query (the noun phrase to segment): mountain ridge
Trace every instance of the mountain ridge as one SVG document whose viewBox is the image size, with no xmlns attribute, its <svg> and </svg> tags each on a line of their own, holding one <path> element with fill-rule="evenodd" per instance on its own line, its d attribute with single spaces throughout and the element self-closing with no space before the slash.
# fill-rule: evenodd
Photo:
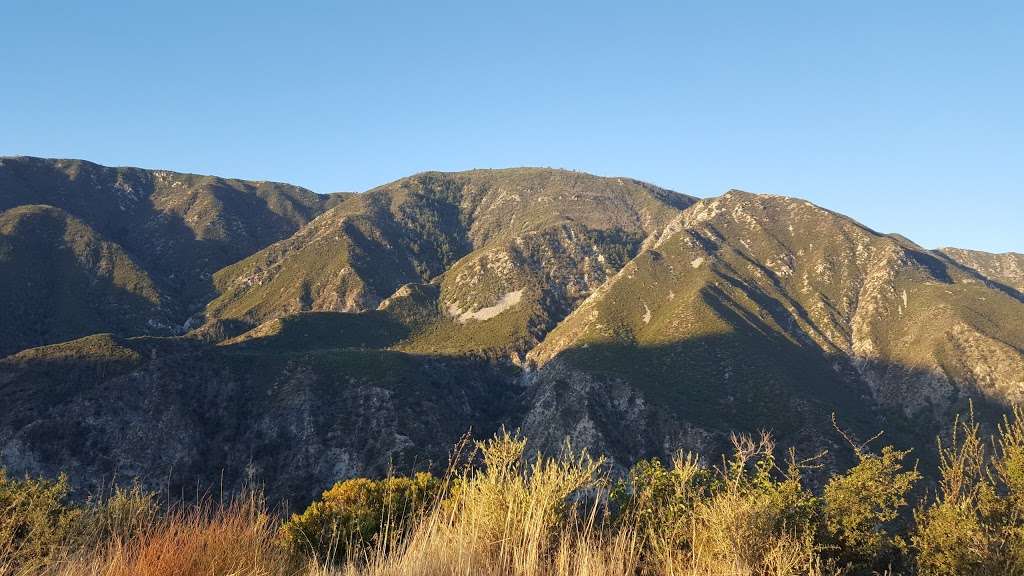
<svg viewBox="0 0 1024 576">
<path fill-rule="evenodd" d="M 570 306 L 574 296 L 559 292 L 552 279 L 532 276 L 529 262 L 554 257 L 551 247 L 571 247 L 562 263 L 577 270 L 579 278 L 602 277 L 639 247 L 640 241 L 694 199 L 631 180 L 601 178 L 569 171 L 520 168 L 449 173 L 425 172 L 372 189 L 359 198 L 327 212 L 294 235 L 216 274 L 215 281 L 222 294 L 207 307 L 208 318 L 232 318 L 259 322 L 283 314 L 308 310 L 357 312 L 372 310 L 406 284 L 440 282 L 440 310 L 456 317 L 495 305 L 503 296 L 528 289 L 522 285 L 501 287 L 511 278 L 529 287 L 526 301 L 537 308 L 510 337 L 525 342 L 536 338 Z M 475 288 L 468 288 L 468 278 L 447 280 L 469 266 Z M 613 218 L 596 212 L 603 206 L 617 209 Z M 586 280 L 572 292 L 587 292 L 593 283 Z M 542 211 L 533 204 L 557 204 Z M 601 254 L 601 245 L 616 253 Z M 321 266 L 308 266 L 307 260 L 316 260 Z"/>
<path fill-rule="evenodd" d="M 236 180 L 166 171 L 131 168 L 110 168 L 80 160 L 51 160 L 28 157 L 0 157 L 0 212 L 24 205 L 41 204 L 53 206 L 89 226 L 100 238 L 121 248 L 151 278 L 161 296 L 164 316 L 154 320 L 164 326 L 149 333 L 166 335 L 177 332 L 213 292 L 209 276 L 218 269 L 279 238 L 290 234 L 329 204 L 338 200 L 320 196 L 292 185 Z M 34 315 L 50 322 L 46 307 L 33 310 Z M 104 331 L 104 325 L 94 324 L 90 332 Z M 0 353 L 17 351 L 9 347 Z"/>
<path fill-rule="evenodd" d="M 468 429 L 483 436 L 504 427 L 524 430 L 534 449 L 559 450 L 564 440 L 608 455 L 614 466 L 688 449 L 710 459 L 727 448 L 729 433 L 769 430 L 807 455 L 830 449 L 829 466 L 843 465 L 831 415 L 836 413 L 850 433 L 867 438 L 884 428 L 895 444 L 918 449 L 926 463 L 937 429 L 972 402 L 989 423 L 1024 398 L 1024 308 L 1015 256 L 922 247 L 897 234 L 885 234 L 802 199 L 735 191 L 700 200 L 635 180 L 537 168 L 418 173 L 358 194 L 322 198 L 302 189 L 205 177 L 188 178 L 33 160 L 32 182 L 57 186 L 55 192 L 22 185 L 0 161 L 0 223 L 29 208 L 11 204 L 31 198 L 67 206 L 38 209 L 82 222 L 93 238 L 134 263 L 172 318 L 192 317 L 191 330 L 141 333 L 92 321 L 93 335 L 21 351 L 0 360 L 0 392 L 16 409 L 0 416 L 0 464 L 17 473 L 71 470 L 90 483 L 125 471 L 179 487 L 225 473 L 230 486 L 241 485 L 246 469 L 259 471 L 274 498 L 307 498 L 339 479 L 445 462 L 446 452 Z M 143 208 L 125 208 L 155 234 L 149 244 L 109 223 L 125 193 Z M 147 256 L 167 254 L 201 286 L 184 298 Z M 49 236 L 27 234 L 39 252 L 66 250 Z M 0 289 L 14 290 L 29 277 L 22 271 L 0 278 Z M 74 202 L 86 192 L 105 199 L 107 210 Z M 105 300 L 91 296 L 72 301 L 74 309 Z M 191 254 L 214 255 L 197 266 L 186 265 Z M 185 225 L 167 231 L 165 219 Z M 218 252 L 226 241 L 235 252 Z"/>
</svg>

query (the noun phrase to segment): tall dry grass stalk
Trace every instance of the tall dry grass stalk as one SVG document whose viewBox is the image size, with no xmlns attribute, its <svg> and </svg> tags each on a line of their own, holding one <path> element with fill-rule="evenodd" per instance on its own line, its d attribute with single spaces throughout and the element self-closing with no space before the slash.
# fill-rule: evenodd
<svg viewBox="0 0 1024 576">
<path fill-rule="evenodd" d="M 610 481 L 601 460 L 567 450 L 560 458 L 525 457 L 526 440 L 505 433 L 479 445 L 483 466 L 449 473 L 444 498 L 432 503 L 403 526 L 383 531 L 380 538 L 353 549 L 341 565 L 301 558 L 283 544 L 280 521 L 268 512 L 264 499 L 252 494 L 225 505 L 204 504 L 176 509 L 162 516 L 151 515 L 143 498 L 114 504 L 106 520 L 108 537 L 27 572 L 5 572 L 0 563 L 0 576 L 473 576 L 821 576 L 825 575 L 811 533 L 798 520 L 805 493 L 796 479 L 770 480 L 766 475 L 773 463 L 770 442 L 737 444 L 738 458 L 713 471 L 700 467 L 694 457 L 680 457 L 674 464 L 672 512 L 651 501 L 649 521 L 628 506 L 613 511 Z M 641 495 L 633 493 L 629 503 L 647 506 Z"/>
<path fill-rule="evenodd" d="M 508 575 L 513 576 L 616 574 L 636 574 L 636 542 L 627 537 L 607 539 L 601 532 L 602 498 L 607 480 L 600 471 L 602 462 L 583 454 L 575 455 L 568 451 L 562 458 L 554 459 L 538 456 L 528 463 L 524 458 L 525 440 L 505 433 L 480 445 L 485 467 L 479 471 L 466 471 L 451 479 L 451 496 L 437 505 L 418 522 L 406 540 L 387 555 L 370 553 L 362 564 L 350 563 L 344 572 L 376 576 Z"/>
<path fill-rule="evenodd" d="M 480 471 L 467 471 L 453 480 L 452 495 L 418 521 L 410 536 L 385 554 L 368 553 L 362 560 L 351 561 L 336 573 L 351 576 L 606 576 L 823 576 L 824 571 L 810 534 L 803 526 L 787 526 L 786 515 L 799 506 L 804 495 L 797 480 L 773 482 L 748 470 L 757 460 L 763 466 L 774 448 L 767 440 L 737 445 L 738 459 L 718 471 L 715 494 L 692 498 L 692 509 L 679 517 L 677 526 L 659 523 L 655 529 L 645 529 L 628 514 L 613 521 L 607 508 L 608 478 L 602 473 L 601 461 L 568 452 L 558 459 L 537 458 L 524 464 L 525 441 L 505 434 L 481 445 L 485 466 Z M 674 465 L 683 486 L 697 476 L 697 460 L 682 456 Z"/>
<path fill-rule="evenodd" d="M 642 563 L 643 573 L 673 576 L 823 576 L 832 572 L 823 567 L 810 517 L 811 495 L 802 488 L 799 479 L 798 463 L 793 462 L 788 472 L 775 468 L 774 445 L 767 435 L 760 438 L 734 437 L 734 457 L 716 469 L 703 468 L 693 454 L 678 454 L 663 478 L 671 478 L 672 502 L 667 506 L 644 501 L 651 496 L 642 492 L 633 494 L 633 510 L 654 510 L 653 518 L 636 516 L 642 529 L 641 547 L 646 553 Z M 629 531 L 632 525 L 627 514 L 626 520 L 619 523 L 619 529 Z"/>
<path fill-rule="evenodd" d="M 208 503 L 177 509 L 139 530 L 130 538 L 115 536 L 103 546 L 91 548 L 65 558 L 39 574 L 46 576 L 275 576 L 289 574 L 288 560 L 275 543 L 277 522 L 267 511 L 264 501 L 258 495 L 249 495 L 222 506 Z"/>
</svg>

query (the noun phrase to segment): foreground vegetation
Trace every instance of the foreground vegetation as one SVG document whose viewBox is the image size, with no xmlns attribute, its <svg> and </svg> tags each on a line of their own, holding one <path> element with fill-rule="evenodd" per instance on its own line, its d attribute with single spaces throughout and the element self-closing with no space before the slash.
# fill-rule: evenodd
<svg viewBox="0 0 1024 576">
<path fill-rule="evenodd" d="M 694 455 L 680 454 L 668 464 L 655 460 L 639 462 L 624 479 L 612 479 L 601 459 L 567 449 L 557 457 L 527 456 L 525 439 L 504 433 L 467 450 L 443 479 L 424 474 L 375 480 L 360 478 L 338 483 L 304 511 L 285 520 L 270 511 L 256 490 L 226 502 L 168 506 L 140 488 L 114 489 L 106 497 L 72 501 L 67 479 L 13 479 L 0 475 L 0 575 L 180 576 L 185 575 L 282 575 L 357 576 L 482 574 L 487 575 L 798 575 L 881 574 L 963 575 L 1024 574 L 1024 415 L 1016 410 L 989 439 L 971 418 L 955 422 L 948 441 L 939 445 L 941 463 L 936 488 L 924 490 L 907 451 L 850 442 L 859 461 L 848 472 L 832 475 L 821 490 L 811 491 L 805 477 L 820 459 L 798 461 L 792 453 L 780 462 L 770 437 L 735 437 L 733 454 L 717 466 L 704 465 Z"/>
</svg>

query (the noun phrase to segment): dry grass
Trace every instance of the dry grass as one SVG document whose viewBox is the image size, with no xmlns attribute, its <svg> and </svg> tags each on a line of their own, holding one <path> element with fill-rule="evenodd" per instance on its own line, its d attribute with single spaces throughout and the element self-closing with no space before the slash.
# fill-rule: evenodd
<svg viewBox="0 0 1024 576">
<path fill-rule="evenodd" d="M 715 468 L 702 465 L 696 456 L 680 454 L 669 467 L 656 460 L 639 462 L 630 472 L 628 482 L 612 482 L 602 461 L 567 449 L 559 457 L 526 457 L 526 439 L 504 433 L 479 445 L 473 465 L 453 466 L 442 482 L 423 480 L 423 498 L 393 498 L 385 489 L 403 483 L 363 481 L 336 486 L 309 509 L 324 513 L 297 515 L 287 521 L 269 512 L 263 498 L 253 493 L 223 505 L 208 503 L 162 511 L 153 497 L 137 488 L 117 491 L 85 506 L 68 503 L 66 479 L 14 481 L 0 473 L 0 576 L 825 576 L 905 573 L 947 575 L 1024 574 L 1024 418 L 1019 410 L 999 428 L 999 436 L 986 444 L 973 420 L 957 423 L 951 446 L 943 447 L 938 495 L 919 502 L 914 525 L 895 523 L 918 472 L 902 466 L 904 453 L 887 448 L 872 456 L 855 446 L 861 462 L 844 474 L 833 475 L 822 496 L 811 493 L 800 479 L 813 460 L 798 462 L 792 452 L 785 467 L 778 467 L 771 437 L 735 437 L 733 457 Z M 330 537 L 295 546 L 296 517 L 314 527 L 334 527 Z"/>
<path fill-rule="evenodd" d="M 524 458 L 525 440 L 505 434 L 480 445 L 484 465 L 448 475 L 447 497 L 414 517 L 412 527 L 358 549 L 339 565 L 301 558 L 281 542 L 280 520 L 268 513 L 264 500 L 252 495 L 223 506 L 209 504 L 181 508 L 143 523 L 127 504 L 130 530 L 113 531 L 107 539 L 66 554 L 42 569 L 5 571 L 0 564 L 0 576 L 238 576 L 656 576 L 819 576 L 823 575 L 814 547 L 781 519 L 797 489 L 778 481 L 762 488 L 744 470 L 748 461 L 718 471 L 721 489 L 710 498 L 697 498 L 675 524 L 652 530 L 609 510 L 610 483 L 601 461 L 569 451 L 559 458 Z M 684 482 L 692 481 L 696 460 L 688 458 L 675 463 Z"/>
<path fill-rule="evenodd" d="M 262 499 L 251 495 L 224 506 L 205 504 L 181 508 L 153 521 L 150 525 L 138 531 L 130 538 L 115 537 L 102 544 L 68 555 L 44 569 L 22 572 L 18 576 L 33 574 L 48 576 L 274 576 L 290 573 L 287 557 L 276 544 L 277 521 L 268 513 Z"/>
<path fill-rule="evenodd" d="M 785 515 L 798 506 L 801 493 L 795 480 L 756 485 L 758 479 L 746 469 L 753 459 L 766 457 L 773 447 L 769 444 L 748 444 L 733 467 L 719 470 L 722 489 L 712 498 L 698 500 L 682 526 L 665 526 L 657 530 L 643 530 L 628 515 L 614 520 L 607 506 L 610 481 L 602 472 L 601 461 L 567 451 L 558 459 L 537 458 L 524 464 L 525 440 L 505 435 L 481 445 L 485 463 L 483 470 L 468 471 L 453 480 L 453 496 L 421 518 L 408 538 L 385 554 L 370 553 L 333 573 L 339 576 L 634 576 L 645 575 L 688 576 L 824 576 L 824 571 L 808 531 L 786 525 Z M 697 460 L 686 456 L 675 463 L 683 479 L 692 479 Z M 679 530 L 686 532 L 684 547 L 679 545 Z"/>
<path fill-rule="evenodd" d="M 599 473 L 601 462 L 584 455 L 567 455 L 559 460 L 539 457 L 524 465 L 525 440 L 505 434 L 480 446 L 486 467 L 481 472 L 467 471 L 453 480 L 452 495 L 423 518 L 403 545 L 394 549 L 390 555 L 373 555 L 361 566 L 350 564 L 345 571 L 370 576 L 451 576 L 464 574 L 530 576 L 545 574 L 572 575 L 597 574 L 636 574 L 636 543 L 627 538 L 606 539 L 600 532 L 597 520 L 600 509 L 600 495 L 606 479 Z"/>
</svg>

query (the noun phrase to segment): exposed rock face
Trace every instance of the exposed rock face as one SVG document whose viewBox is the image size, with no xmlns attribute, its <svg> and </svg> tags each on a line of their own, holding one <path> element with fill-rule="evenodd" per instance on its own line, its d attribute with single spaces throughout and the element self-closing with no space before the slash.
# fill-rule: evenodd
<svg viewBox="0 0 1024 576">
<path fill-rule="evenodd" d="M 1024 293 L 1024 254 L 1014 253 L 993 254 L 984 252 L 947 247 L 937 250 L 941 253 L 962 265 L 977 272 L 990 281 L 1002 284 L 1015 290 L 1020 293 Z"/>
<path fill-rule="evenodd" d="M 533 303 L 547 293 L 578 290 L 582 287 L 551 284 L 564 278 L 543 279 L 551 268 L 542 261 L 569 257 L 603 242 L 620 262 L 634 252 L 622 255 L 622 239 L 627 246 L 662 226 L 694 199 L 631 180 L 603 178 L 567 171 L 535 169 L 476 170 L 457 174 L 424 173 L 377 188 L 324 214 L 295 235 L 219 272 L 214 280 L 222 295 L 207 307 L 208 318 L 240 318 L 255 323 L 303 310 L 357 312 L 372 310 L 404 284 L 437 281 L 445 277 L 445 302 L 465 313 L 495 305 L 498 295 L 516 291 L 523 286 L 498 288 L 492 275 L 505 273 L 510 280 L 529 274 Z M 493 278 L 474 278 L 475 295 L 462 288 L 468 269 L 483 272 L 486 267 Z M 587 266 L 594 270 L 577 270 L 579 277 L 610 266 L 580 262 L 572 267 Z M 461 268 L 463 280 L 448 279 Z"/>
<path fill-rule="evenodd" d="M 70 338 L 95 325 L 117 332 L 23 351 L 0 361 L 0 392 L 11 408 L 0 412 L 0 464 L 17 473 L 66 471 L 86 485 L 139 475 L 156 488 L 225 480 L 235 487 L 250 473 L 266 482 L 274 498 L 302 500 L 341 478 L 445 464 L 448 449 L 468 430 L 480 438 L 503 426 L 522 429 L 535 449 L 558 451 L 567 437 L 577 446 L 606 454 L 621 468 L 640 458 L 693 450 L 710 459 L 727 447 L 729 433 L 768 430 L 804 455 L 832 449 L 834 463 L 844 457 L 831 414 L 856 435 L 867 437 L 883 429 L 892 444 L 915 447 L 927 463 L 936 431 L 971 399 L 985 419 L 1024 399 L 1024 309 L 1017 257 L 952 250 L 930 251 L 799 199 L 734 192 L 700 201 L 635 181 L 538 168 L 419 174 L 356 196 L 323 198 L 288 187 L 55 161 L 4 160 L 0 168 L 0 231 L 18 242 L 0 245 L 0 268 L 30 247 L 42 254 L 60 254 L 88 279 L 108 281 L 142 302 L 137 309 L 87 290 L 67 307 L 118 316 L 127 326 L 93 320 L 64 334 Z M 205 305 L 205 323 L 185 337 L 131 337 L 148 317 L 171 321 L 213 287 L 219 294 Z M 17 223 L 34 210 L 59 223 L 60 232 L 45 236 Z M 117 228 L 105 215 L 123 212 L 138 217 L 148 235 Z M 0 288 L 38 281 L 21 267 Z M 64 209 L 17 207 L 33 199 Z M 262 207 L 248 220 L 249 202 Z M 80 197 L 94 193 L 98 208 Z"/>
<path fill-rule="evenodd" d="M 611 465 L 620 469 L 627 467 L 639 458 L 662 457 L 682 450 L 710 456 L 723 451 L 728 445 L 728 433 L 710 430 L 673 418 L 667 413 L 650 404 L 636 387 L 619 378 L 604 378 L 581 370 L 569 363 L 556 360 L 546 366 L 542 375 L 533 377 L 529 392 L 528 411 L 522 421 L 522 430 L 534 449 L 556 453 L 567 439 L 575 448 L 585 448 L 595 454 L 607 455 Z"/>
<path fill-rule="evenodd" d="M 1020 301 L 977 280 L 973 274 L 901 239 L 878 234 L 848 219 L 797 199 L 759 196 L 733 191 L 719 198 L 702 201 L 682 213 L 652 243 L 554 329 L 527 357 L 538 369 L 531 379 L 542 389 L 552 380 L 578 382 L 584 377 L 592 388 L 616 381 L 630 382 L 663 417 L 694 423 L 720 435 L 731 429 L 754 431 L 767 421 L 750 415 L 767 407 L 788 419 L 776 428 L 797 442 L 807 427 L 825 429 L 828 414 L 876 413 L 860 424 L 892 429 L 893 410 L 909 421 L 942 422 L 970 396 L 980 395 L 997 404 L 1017 403 L 1024 388 L 1024 307 Z M 580 438 L 603 446 L 636 432 L 621 433 L 620 423 L 633 419 L 621 413 L 610 425 L 579 432 Z M 567 365 L 578 373 L 566 381 Z M 888 413 L 888 422 L 876 418 Z"/>
<path fill-rule="evenodd" d="M 194 492 L 196 485 L 238 487 L 250 475 L 266 483 L 270 497 L 303 503 L 337 480 L 358 475 L 380 476 L 392 469 L 444 468 L 450 450 L 469 429 L 486 436 L 515 412 L 518 399 L 506 376 L 486 363 L 472 360 L 448 361 L 373 351 L 355 351 L 286 355 L 157 339 L 125 341 L 108 336 L 95 337 L 26 352 L 0 361 L 0 380 L 5 396 L 13 401 L 0 419 L 0 463 L 13 474 L 68 472 L 82 487 L 98 489 L 113 479 L 141 478 L 150 487 Z"/>
</svg>

